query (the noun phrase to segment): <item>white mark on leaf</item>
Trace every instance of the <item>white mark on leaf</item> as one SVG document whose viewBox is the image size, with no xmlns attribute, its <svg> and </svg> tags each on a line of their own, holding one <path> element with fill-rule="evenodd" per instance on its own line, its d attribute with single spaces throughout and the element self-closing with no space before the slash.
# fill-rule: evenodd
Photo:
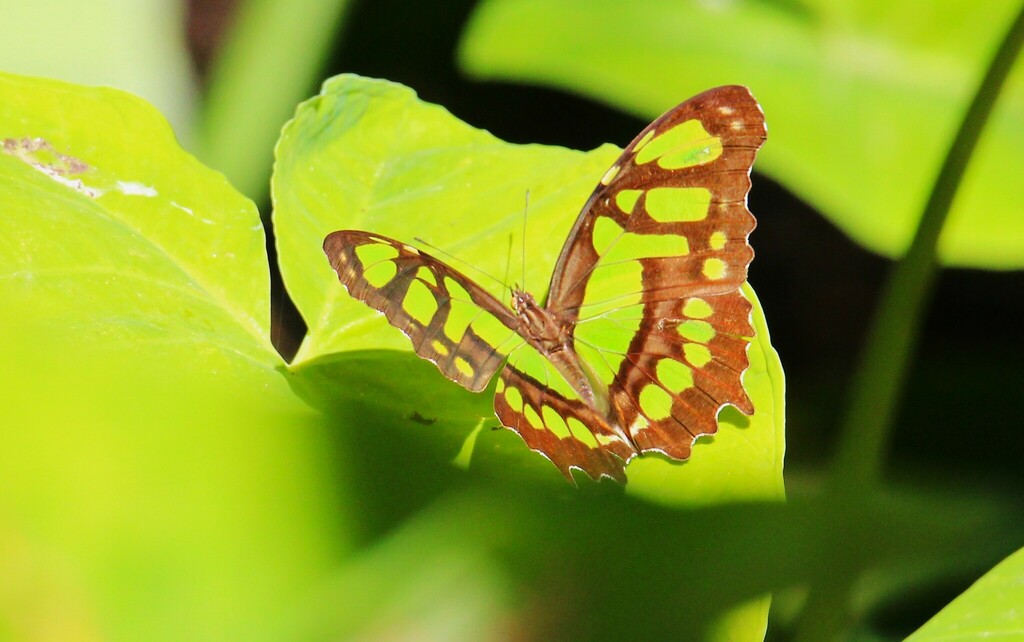
<svg viewBox="0 0 1024 642">
<path fill-rule="evenodd" d="M 157 190 L 153 187 L 136 182 L 130 181 L 122 181 L 118 180 L 116 183 L 116 188 L 125 195 L 134 196 L 156 197 L 158 194 Z"/>
</svg>

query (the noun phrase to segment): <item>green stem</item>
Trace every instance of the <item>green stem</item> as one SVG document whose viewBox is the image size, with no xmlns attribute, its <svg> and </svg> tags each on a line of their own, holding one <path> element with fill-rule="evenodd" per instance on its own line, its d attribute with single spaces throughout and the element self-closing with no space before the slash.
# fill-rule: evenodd
<svg viewBox="0 0 1024 642">
<path fill-rule="evenodd" d="M 879 484 L 896 408 L 902 393 L 910 363 L 918 343 L 921 323 L 931 296 L 937 272 L 937 243 L 966 168 L 1001 89 L 1024 43 L 1024 8 L 1023 4 L 990 64 L 965 115 L 937 177 L 914 238 L 906 255 L 894 265 L 884 286 L 871 323 L 851 388 L 852 394 L 841 428 L 840 440 L 828 491 L 847 499 L 847 507 Z M 798 624 L 795 639 L 799 642 L 841 639 L 849 614 L 850 599 L 859 574 L 856 569 L 839 568 L 822 576 L 811 586 L 807 605 Z"/>
<path fill-rule="evenodd" d="M 296 105 L 313 91 L 320 70 L 350 0 L 247 0 L 238 3 L 236 20 L 211 72 L 209 89 L 200 123 L 199 155 L 206 164 L 223 172 L 237 189 L 258 202 L 266 197 L 275 144 L 282 126 L 293 113 Z"/>
</svg>

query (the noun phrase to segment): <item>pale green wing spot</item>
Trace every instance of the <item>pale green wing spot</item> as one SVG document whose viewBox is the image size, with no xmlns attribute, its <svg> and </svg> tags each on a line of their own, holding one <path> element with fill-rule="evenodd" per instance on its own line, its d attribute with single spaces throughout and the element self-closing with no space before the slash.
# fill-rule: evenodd
<svg viewBox="0 0 1024 642">
<path fill-rule="evenodd" d="M 686 320 L 677 327 L 677 331 L 680 336 L 687 341 L 697 343 L 706 344 L 713 339 L 716 335 L 715 329 L 709 322 L 701 320 Z"/>
<path fill-rule="evenodd" d="M 603 352 L 617 365 L 628 351 L 630 344 L 640 327 L 641 319 L 636 306 L 631 306 L 632 310 L 615 309 L 603 315 L 577 324 L 575 335 L 577 341 Z"/>
<path fill-rule="evenodd" d="M 710 163 L 719 157 L 723 150 L 721 139 L 716 136 L 703 141 L 703 145 L 693 148 L 684 148 L 664 154 L 658 160 L 658 165 L 665 169 L 673 170 Z"/>
<path fill-rule="evenodd" d="M 487 314 L 480 314 L 477 318 L 472 321 L 469 326 L 476 335 L 480 337 L 483 341 L 496 348 L 504 349 L 510 340 L 519 338 L 517 334 L 513 332 L 498 319 L 491 315 Z"/>
<path fill-rule="evenodd" d="M 624 214 L 631 214 L 639 198 L 643 194 L 643 190 L 633 189 L 622 189 L 615 194 L 615 204 Z"/>
<path fill-rule="evenodd" d="M 613 179 L 617 176 L 621 168 L 621 166 L 617 163 L 609 168 L 605 174 L 600 181 L 602 185 L 606 185 L 610 184 Z"/>
<path fill-rule="evenodd" d="M 378 243 L 370 243 L 356 246 L 354 250 L 357 258 L 363 267 L 363 278 L 374 287 L 381 288 L 391 281 L 397 273 L 397 265 L 392 261 L 399 256 L 399 251 L 390 244 Z"/>
<path fill-rule="evenodd" d="M 676 394 L 694 386 L 693 370 L 684 364 L 671 358 L 665 358 L 658 361 L 656 367 L 656 375 L 659 381 L 664 388 Z"/>
<path fill-rule="evenodd" d="M 472 302 L 469 294 L 458 282 L 450 278 L 444 278 L 444 285 L 450 295 L 450 305 L 443 329 L 445 336 L 454 343 L 458 344 L 469 329 L 495 350 L 501 349 L 511 339 L 518 336 L 493 315 L 488 314 Z"/>
<path fill-rule="evenodd" d="M 467 376 L 468 377 L 472 377 L 474 373 L 472 366 L 464 358 L 460 357 L 456 357 L 454 363 L 458 371 Z"/>
<path fill-rule="evenodd" d="M 721 139 L 708 133 L 700 121 L 695 119 L 682 122 L 671 129 L 656 136 L 648 143 L 637 147 L 640 151 L 636 154 L 635 162 L 641 165 L 658 159 L 659 166 L 665 169 L 676 169 L 709 163 L 718 158 L 723 151 Z"/>
<path fill-rule="evenodd" d="M 705 319 L 709 317 L 713 314 L 713 307 L 705 300 L 698 297 L 691 297 L 685 300 L 683 308 L 683 314 L 687 317 L 693 319 Z"/>
<path fill-rule="evenodd" d="M 379 289 L 388 284 L 397 275 L 397 265 L 391 260 L 382 260 L 375 263 L 368 264 L 364 263 L 363 274 L 363 278 L 372 286 Z"/>
<path fill-rule="evenodd" d="M 653 219 L 661 223 L 690 222 L 700 221 L 707 218 L 712 196 L 710 189 L 698 187 L 657 187 L 646 191 L 645 206 L 647 214 Z"/>
<path fill-rule="evenodd" d="M 473 303 L 468 292 L 456 281 L 450 278 L 444 278 L 444 287 L 448 291 L 451 302 L 451 306 L 444 324 L 444 334 L 452 341 L 458 344 L 469 325 L 482 311 Z"/>
<path fill-rule="evenodd" d="M 716 258 L 709 258 L 705 260 L 702 268 L 702 272 L 707 279 L 715 280 L 719 280 L 726 276 L 727 270 L 726 264 L 722 259 Z"/>
<path fill-rule="evenodd" d="M 572 435 L 571 431 L 565 419 L 551 406 L 546 405 L 542 407 L 542 418 L 547 429 L 560 439 L 570 438 Z"/>
<path fill-rule="evenodd" d="M 543 430 L 544 428 L 541 418 L 534 409 L 532 405 L 526 404 L 523 409 L 522 414 L 532 428 L 539 430 Z"/>
<path fill-rule="evenodd" d="M 655 133 L 653 129 L 649 129 L 643 136 L 636 144 L 633 149 L 633 153 L 636 154 L 640 152 L 653 138 Z"/>
<path fill-rule="evenodd" d="M 507 402 L 512 409 L 518 412 L 521 412 L 524 404 L 524 401 L 522 396 L 518 389 L 514 387 L 505 387 L 502 381 L 502 387 L 504 396 Z"/>
<path fill-rule="evenodd" d="M 713 250 L 717 251 L 724 248 L 728 239 L 727 235 L 724 232 L 716 231 L 709 238 L 709 247 Z"/>
<path fill-rule="evenodd" d="M 481 310 L 473 304 L 470 300 L 462 298 L 456 298 L 456 295 L 450 292 L 452 296 L 450 308 L 445 322 L 443 331 L 446 337 L 456 344 L 458 344 L 469 326 L 476 318 L 482 314 Z"/>
<path fill-rule="evenodd" d="M 625 231 L 619 224 L 609 217 L 602 216 L 595 219 L 594 223 L 592 236 L 594 249 L 599 255 L 603 255 L 607 250 Z"/>
<path fill-rule="evenodd" d="M 673 399 L 671 395 L 659 386 L 654 384 L 649 384 L 642 389 L 639 396 L 639 404 L 643 413 L 652 420 L 656 421 L 667 418 L 671 416 L 672 403 Z"/>
<path fill-rule="evenodd" d="M 437 282 L 433 272 L 429 268 L 425 266 L 421 266 L 417 271 L 416 277 L 422 281 L 431 284 L 429 285 L 437 286 Z"/>
<path fill-rule="evenodd" d="M 712 356 L 708 347 L 704 345 L 695 343 L 687 343 L 683 345 L 683 354 L 688 363 L 697 368 L 702 368 L 712 361 Z"/>
<path fill-rule="evenodd" d="M 399 250 L 392 245 L 380 242 L 358 244 L 354 249 L 357 258 L 363 266 L 368 266 L 381 261 L 387 261 L 395 259 L 399 256 Z"/>
<path fill-rule="evenodd" d="M 633 435 L 635 435 L 641 431 L 650 427 L 651 423 L 643 413 L 641 412 L 637 412 L 636 416 L 629 428 L 628 432 Z M 636 409 L 639 411 L 639 408 Z"/>
<path fill-rule="evenodd" d="M 413 279 L 410 283 L 405 297 L 402 301 L 402 308 L 408 315 L 424 326 L 428 325 L 438 310 L 438 303 L 430 289 L 421 280 Z"/>
<path fill-rule="evenodd" d="M 610 217 L 598 217 L 594 224 L 593 241 L 595 250 L 602 256 L 600 265 L 605 266 L 621 262 L 646 258 L 681 256 L 689 253 L 689 246 L 685 237 L 677 234 L 637 234 L 625 231 Z"/>
<path fill-rule="evenodd" d="M 583 423 L 574 417 L 569 417 L 567 423 L 571 436 L 577 439 L 589 447 L 594 448 L 599 447 L 599 442 L 602 444 L 610 440 L 603 435 L 591 433 Z"/>
</svg>

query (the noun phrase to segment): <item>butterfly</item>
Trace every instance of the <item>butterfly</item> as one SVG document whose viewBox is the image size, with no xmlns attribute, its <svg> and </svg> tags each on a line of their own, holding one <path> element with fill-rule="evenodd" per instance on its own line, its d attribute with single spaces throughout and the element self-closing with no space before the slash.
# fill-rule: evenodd
<svg viewBox="0 0 1024 642">
<path fill-rule="evenodd" d="M 740 380 L 749 363 L 746 350 L 753 337 L 751 305 L 741 291 L 754 252 L 747 240 L 756 223 L 746 204 L 753 161 L 767 134 L 763 112 L 747 88 L 725 85 L 690 98 L 652 122 L 626 148 L 600 180 L 578 216 L 560 252 L 544 303 L 515 286 L 507 306 L 458 270 L 414 247 L 368 231 L 342 230 L 328 234 L 322 247 L 348 294 L 380 312 L 410 339 L 416 354 L 434 363 L 443 375 L 471 391 L 483 391 L 498 371 L 493 411 L 503 425 L 519 434 L 530 448 L 546 456 L 573 483 L 573 467 L 598 480 L 604 475 L 625 484 L 625 465 L 635 456 L 655 451 L 677 461 L 689 458 L 696 437 L 716 432 L 718 412 L 727 404 L 750 416 L 755 409 Z"/>
</svg>

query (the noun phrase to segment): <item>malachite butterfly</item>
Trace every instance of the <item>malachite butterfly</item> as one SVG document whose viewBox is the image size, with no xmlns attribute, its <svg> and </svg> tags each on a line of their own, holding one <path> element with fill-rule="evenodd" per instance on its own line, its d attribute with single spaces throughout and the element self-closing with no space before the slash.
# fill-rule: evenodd
<svg viewBox="0 0 1024 642">
<path fill-rule="evenodd" d="M 752 163 L 767 134 L 762 110 L 745 86 L 723 86 L 693 97 L 656 119 L 633 140 L 600 181 L 577 218 L 562 249 L 543 306 L 529 293 L 514 288 L 507 306 L 457 270 L 412 246 L 369 232 L 342 230 L 327 235 L 323 248 L 348 293 L 377 310 L 410 338 L 417 354 L 435 364 L 445 376 L 472 391 L 482 391 L 500 370 L 493 407 L 500 422 L 553 462 L 571 482 L 571 468 L 625 482 L 625 465 L 632 457 L 655 451 L 678 461 L 688 458 L 696 437 L 717 432 L 717 413 L 728 404 L 749 415 L 755 410 L 740 380 L 748 366 L 747 347 L 752 340 L 751 305 L 740 290 L 754 253 L 747 240 L 756 223 L 746 204 Z"/>
</svg>

